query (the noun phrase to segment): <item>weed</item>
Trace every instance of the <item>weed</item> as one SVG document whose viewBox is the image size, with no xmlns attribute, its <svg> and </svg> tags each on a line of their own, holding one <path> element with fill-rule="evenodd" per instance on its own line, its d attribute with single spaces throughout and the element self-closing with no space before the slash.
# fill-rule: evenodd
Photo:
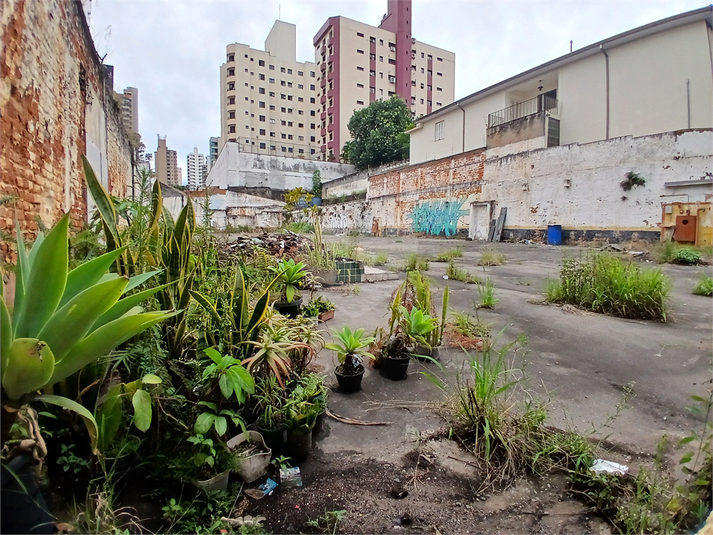
<svg viewBox="0 0 713 535">
<path fill-rule="evenodd" d="M 696 250 L 692 248 L 688 247 L 683 247 L 676 250 L 670 262 L 671 263 L 685 265 L 694 265 L 699 263 L 702 259 L 702 255 Z"/>
<path fill-rule="evenodd" d="M 709 297 L 713 296 L 713 277 L 704 276 L 702 276 L 697 285 L 693 290 L 692 293 L 696 295 L 707 296 Z"/>
<path fill-rule="evenodd" d="M 654 250 L 654 255 L 657 262 L 662 263 L 668 263 L 684 265 L 693 265 L 701 263 L 704 257 L 711 255 L 711 247 L 695 247 L 688 245 L 682 246 L 673 242 L 666 242 Z"/>
<path fill-rule="evenodd" d="M 282 226 L 281 229 L 287 231 L 299 234 L 306 234 L 314 232 L 314 228 L 313 224 L 305 221 L 301 221 L 299 222 L 293 222 Z"/>
<path fill-rule="evenodd" d="M 353 237 L 357 237 L 361 234 L 360 230 L 355 228 L 356 229 L 351 229 L 347 232 L 347 236 Z"/>
<path fill-rule="evenodd" d="M 659 320 L 666 321 L 666 303 L 670 290 L 670 281 L 659 269 L 645 270 L 630 262 L 626 263 L 612 255 L 600 253 L 588 255 L 584 258 L 577 259 L 571 258 L 564 260 L 560 274 L 560 281 L 549 281 L 545 294 L 546 300 L 550 302 L 567 303 L 597 312 L 609 314 L 626 318 Z"/>
<path fill-rule="evenodd" d="M 372 266 L 383 266 L 387 264 L 388 260 L 388 253 L 379 253 L 373 256 L 365 256 L 364 261 L 367 265 Z"/>
<path fill-rule="evenodd" d="M 360 287 L 358 284 L 354 284 L 352 287 L 352 292 L 356 295 L 358 296 L 360 293 Z"/>
<path fill-rule="evenodd" d="M 478 303 L 474 303 L 474 309 L 482 308 L 493 309 L 499 301 L 494 295 L 494 286 L 491 279 L 487 279 L 485 283 L 478 286 L 478 292 L 480 300 Z"/>
<path fill-rule="evenodd" d="M 419 256 L 419 255 L 415 253 L 410 253 L 407 257 L 403 265 L 403 269 L 402 270 L 407 272 L 412 271 L 428 271 L 430 266 L 428 260 Z"/>
<path fill-rule="evenodd" d="M 438 254 L 433 261 L 436 262 L 449 262 L 456 258 L 460 258 L 463 256 L 463 252 L 462 247 L 456 247 L 456 248 L 443 251 Z"/>
<path fill-rule="evenodd" d="M 475 337 L 489 337 L 491 332 L 490 326 L 480 321 L 478 318 L 474 319 L 464 312 L 461 313 L 453 312 L 453 318 L 452 323 L 456 331 L 464 336 Z"/>
<path fill-rule="evenodd" d="M 463 282 L 470 284 L 479 284 L 481 280 L 477 277 L 472 275 L 467 271 L 463 269 L 458 267 L 451 261 L 450 261 L 447 267 L 446 272 L 446 276 L 451 279 Z"/>
<path fill-rule="evenodd" d="M 486 247 L 481 253 L 478 263 L 478 265 L 483 266 L 498 266 L 504 264 L 506 261 L 506 256 L 500 253 L 491 247 Z"/>
<path fill-rule="evenodd" d="M 338 523 L 346 514 L 346 510 L 336 510 L 332 511 L 328 511 L 316 519 L 306 521 L 307 526 L 318 530 L 324 533 L 331 533 L 332 535 L 336 532 Z"/>
<path fill-rule="evenodd" d="M 63 467 L 64 472 L 71 470 L 75 475 L 82 471 L 90 468 L 90 463 L 88 460 L 74 454 L 73 449 L 75 444 L 66 445 L 68 444 L 61 443 L 61 454 L 56 463 Z"/>
</svg>

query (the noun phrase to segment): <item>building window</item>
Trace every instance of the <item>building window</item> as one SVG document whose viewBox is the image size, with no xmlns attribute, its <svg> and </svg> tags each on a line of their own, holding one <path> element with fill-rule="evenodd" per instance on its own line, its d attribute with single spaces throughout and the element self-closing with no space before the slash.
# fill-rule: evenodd
<svg viewBox="0 0 713 535">
<path fill-rule="evenodd" d="M 258 144 L 260 149 L 265 149 L 266 147 L 266 143 L 262 142 Z"/>
<path fill-rule="evenodd" d="M 292 127 L 293 126 L 293 122 L 292 121 L 288 121 L 287 125 L 288 127 Z"/>
<path fill-rule="evenodd" d="M 292 134 L 288 134 L 288 140 L 292 140 L 293 139 L 293 135 Z"/>
<path fill-rule="evenodd" d="M 442 88 L 438 87 L 435 89 L 438 91 L 442 91 Z"/>
<path fill-rule="evenodd" d="M 299 76 L 303 76 L 303 71 L 297 71 L 297 75 Z"/>
<path fill-rule="evenodd" d="M 231 119 L 235 119 L 235 111 L 230 111 L 229 113 L 229 117 L 227 118 Z"/>
<path fill-rule="evenodd" d="M 362 37 L 363 39 L 364 35 L 365 34 L 358 32 L 357 32 L 357 35 L 358 37 Z"/>
<path fill-rule="evenodd" d="M 234 59 L 234 54 L 228 54 L 227 57 L 227 62 L 234 62 L 235 58 Z"/>
<path fill-rule="evenodd" d="M 261 122 L 265 122 L 266 118 L 264 115 L 260 115 L 259 117 L 259 121 Z"/>
<path fill-rule="evenodd" d="M 417 97 L 413 96 L 411 98 L 411 104 L 414 105 L 416 104 L 416 98 Z"/>
<path fill-rule="evenodd" d="M 229 68 L 227 72 L 227 75 L 230 76 L 234 76 L 235 74 L 235 68 Z"/>
<path fill-rule="evenodd" d="M 273 91 L 269 92 L 269 97 L 274 97 L 276 96 L 275 92 L 271 92 Z"/>
<path fill-rule="evenodd" d="M 273 118 L 271 118 L 269 122 L 271 123 L 269 124 L 275 124 L 275 119 Z"/>
<path fill-rule="evenodd" d="M 314 71 L 310 71 L 310 77 L 314 78 L 315 77 L 315 73 Z"/>
<path fill-rule="evenodd" d="M 291 68 L 288 68 L 287 71 L 288 74 L 292 74 L 293 72 Z"/>
<path fill-rule="evenodd" d="M 425 88 L 425 84 L 423 83 L 421 83 L 420 86 L 421 89 L 424 89 Z"/>
<path fill-rule="evenodd" d="M 282 133 L 281 136 L 282 139 L 286 139 L 287 137 L 288 136 L 284 133 Z"/>
<path fill-rule="evenodd" d="M 260 101 L 259 104 L 259 108 L 264 108 L 266 107 L 266 103 L 262 101 Z"/>
<path fill-rule="evenodd" d="M 269 65 L 269 70 L 275 70 L 275 66 L 273 65 Z"/>
<path fill-rule="evenodd" d="M 438 75 L 436 76 L 442 76 L 442 73 L 440 72 L 435 73 Z"/>
<path fill-rule="evenodd" d="M 432 55 L 429 54 L 427 57 L 428 60 L 432 60 Z"/>
<path fill-rule="evenodd" d="M 298 102 L 302 102 L 304 101 L 303 97 L 298 97 Z"/>
<path fill-rule="evenodd" d="M 442 103 L 441 102 L 436 102 L 436 106 L 440 106 L 438 107 L 442 106 Z"/>
<path fill-rule="evenodd" d="M 315 136 L 311 136 L 310 139 L 311 142 L 315 142 Z"/>
<path fill-rule="evenodd" d="M 276 146 L 274 145 L 270 145 L 270 149 L 271 151 L 275 151 L 276 150 Z"/>
<path fill-rule="evenodd" d="M 259 131 L 259 135 L 266 135 L 266 130 L 264 129 L 260 129 Z"/>
<path fill-rule="evenodd" d="M 357 82 L 357 87 L 360 88 L 364 88 L 364 84 L 358 83 Z"/>
<path fill-rule="evenodd" d="M 364 52 L 365 51 L 357 49 L 357 52 L 358 54 L 362 54 L 363 56 Z"/>
<path fill-rule="evenodd" d="M 383 39 L 379 39 L 379 43 L 381 47 L 382 45 L 383 47 L 384 43 Z"/>
<path fill-rule="evenodd" d="M 286 113 L 286 109 L 287 111 L 286 107 L 281 107 L 281 111 L 282 113 Z"/>
<path fill-rule="evenodd" d="M 440 121 L 435 124 L 435 139 L 436 141 L 444 139 L 444 121 Z"/>
<path fill-rule="evenodd" d="M 315 97 L 310 97 L 310 103 L 314 104 L 316 102 Z"/>
<path fill-rule="evenodd" d="M 304 87 L 303 84 L 298 84 L 297 88 L 301 90 L 305 88 Z"/>
<path fill-rule="evenodd" d="M 316 129 L 316 125 L 315 123 L 311 123 L 311 124 L 310 128 L 312 129 Z"/>
<path fill-rule="evenodd" d="M 432 91 L 432 86 L 430 85 L 428 85 L 427 88 L 428 91 Z"/>
<path fill-rule="evenodd" d="M 274 137 L 276 136 L 275 132 L 270 132 L 270 137 Z"/>
<path fill-rule="evenodd" d="M 235 133 L 236 129 L 235 125 L 229 125 L 229 133 Z"/>
<path fill-rule="evenodd" d="M 293 96 L 292 95 L 288 95 L 287 98 L 288 101 L 292 101 L 293 100 Z"/>
<path fill-rule="evenodd" d="M 265 88 L 260 87 L 258 90 L 259 94 L 265 94 Z"/>
<path fill-rule="evenodd" d="M 379 89 L 379 92 L 380 96 L 383 96 L 383 89 Z"/>
<path fill-rule="evenodd" d="M 280 73 L 285 73 L 286 71 L 287 70 L 283 67 L 281 67 L 280 71 L 282 72 Z"/>
<path fill-rule="evenodd" d="M 314 91 L 316 88 L 314 84 L 310 84 L 310 90 Z"/>
<path fill-rule="evenodd" d="M 310 113 L 310 115 L 314 117 L 316 114 L 315 110 L 311 110 Z"/>
<path fill-rule="evenodd" d="M 424 58 L 425 56 L 424 52 L 421 52 L 421 58 Z"/>
<path fill-rule="evenodd" d="M 269 108 L 271 111 L 275 111 L 275 109 L 276 109 L 274 105 L 270 105 Z"/>
<path fill-rule="evenodd" d="M 285 146 L 281 146 L 281 148 L 282 152 L 286 152 L 286 148 Z"/>
<path fill-rule="evenodd" d="M 357 105 L 364 105 L 364 102 L 360 100 L 358 100 L 356 101 Z"/>
<path fill-rule="evenodd" d="M 230 105 L 234 105 L 235 103 L 235 97 L 231 96 L 232 97 L 228 97 L 228 104 Z"/>
<path fill-rule="evenodd" d="M 370 92 L 371 94 L 375 94 L 376 91 L 374 90 L 377 88 L 373 87 L 370 87 Z"/>
<path fill-rule="evenodd" d="M 286 100 L 287 96 L 285 94 L 281 94 L 281 99 Z"/>
<path fill-rule="evenodd" d="M 432 102 L 431 100 L 427 100 L 427 106 L 430 106 L 428 107 L 432 106 Z"/>
<path fill-rule="evenodd" d="M 357 70 L 360 71 L 364 71 L 364 67 L 358 66 L 357 65 Z"/>
<path fill-rule="evenodd" d="M 259 74 L 259 80 L 264 81 L 265 79 L 265 75 L 263 74 Z"/>
<path fill-rule="evenodd" d="M 275 83 L 275 79 L 274 78 L 270 78 L 269 81 L 269 83 L 273 84 Z"/>
<path fill-rule="evenodd" d="M 424 100 L 422 97 L 420 100 L 421 105 L 422 104 L 424 104 Z"/>
<path fill-rule="evenodd" d="M 305 153 L 304 152 L 304 149 L 300 149 L 297 151 L 301 154 Z"/>
<path fill-rule="evenodd" d="M 281 82 L 281 86 L 284 86 L 282 87 L 286 86 L 286 81 L 282 80 Z"/>
<path fill-rule="evenodd" d="M 370 76 L 375 77 L 376 73 L 374 70 L 370 70 Z"/>
<path fill-rule="evenodd" d="M 229 84 L 228 82 L 228 88 L 226 88 L 230 91 L 235 89 L 235 85 L 234 82 L 230 82 Z"/>
<path fill-rule="evenodd" d="M 396 64 L 396 60 L 392 58 L 389 58 L 388 61 L 389 64 L 394 65 Z"/>
<path fill-rule="evenodd" d="M 264 60 L 260 60 L 258 61 L 259 65 L 259 66 L 263 67 L 265 66 L 265 62 Z"/>
</svg>

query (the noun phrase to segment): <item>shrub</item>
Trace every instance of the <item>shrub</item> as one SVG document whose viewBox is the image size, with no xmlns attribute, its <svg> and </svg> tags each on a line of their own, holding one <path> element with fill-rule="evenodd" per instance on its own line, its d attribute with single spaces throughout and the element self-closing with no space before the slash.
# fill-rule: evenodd
<svg viewBox="0 0 713 535">
<path fill-rule="evenodd" d="M 404 263 L 403 271 L 428 271 L 430 266 L 429 265 L 429 260 L 419 257 L 419 255 L 415 253 L 410 253 L 407 257 Z"/>
<path fill-rule="evenodd" d="M 314 227 L 311 223 L 304 221 L 300 222 L 293 222 L 285 225 L 281 228 L 283 230 L 299 234 L 305 234 L 314 232 Z"/>
<path fill-rule="evenodd" d="M 688 247 L 683 247 L 675 251 L 671 260 L 670 259 L 670 263 L 685 265 L 694 265 L 699 263 L 702 259 L 702 255 L 696 250 L 692 248 Z"/>
<path fill-rule="evenodd" d="M 702 276 L 697 285 L 693 290 L 692 293 L 696 295 L 706 296 L 711 297 L 713 296 L 713 278 L 706 276 Z"/>
<path fill-rule="evenodd" d="M 578 259 L 570 258 L 564 261 L 561 269 L 559 281 L 551 281 L 546 291 L 546 299 L 550 302 L 567 303 L 597 312 L 626 318 L 659 320 L 666 321 L 666 303 L 670 290 L 670 281 L 659 269 L 645 270 L 630 262 L 626 263 L 612 255 L 600 253 Z"/>
</svg>

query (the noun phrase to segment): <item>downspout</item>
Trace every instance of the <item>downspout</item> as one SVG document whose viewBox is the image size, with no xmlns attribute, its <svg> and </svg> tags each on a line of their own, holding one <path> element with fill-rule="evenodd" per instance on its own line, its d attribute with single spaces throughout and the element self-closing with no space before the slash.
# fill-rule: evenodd
<svg viewBox="0 0 713 535">
<path fill-rule="evenodd" d="M 462 148 L 461 153 L 465 153 L 465 137 L 466 129 L 465 131 L 466 121 L 465 110 L 461 107 L 459 102 L 456 102 L 456 106 L 463 112 L 462 129 Z"/>
<path fill-rule="evenodd" d="M 607 53 L 604 49 L 602 44 L 600 44 L 600 51 L 604 54 L 606 67 L 605 69 L 606 83 L 606 137 L 605 139 L 609 140 L 610 128 L 610 87 L 609 64 L 609 57 Z"/>
</svg>

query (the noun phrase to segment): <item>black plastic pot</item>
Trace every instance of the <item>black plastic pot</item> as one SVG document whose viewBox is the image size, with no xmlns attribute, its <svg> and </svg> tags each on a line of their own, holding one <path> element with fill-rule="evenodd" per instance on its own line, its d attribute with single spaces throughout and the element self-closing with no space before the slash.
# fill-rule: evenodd
<svg viewBox="0 0 713 535">
<path fill-rule="evenodd" d="M 2 486 L 1 497 L 2 508 L 1 521 L 1 533 L 53 534 L 55 524 L 39 489 L 37 481 L 32 469 L 34 461 L 30 455 L 24 454 L 10 460 L 7 464 L 3 463 L 1 481 Z"/>
<path fill-rule="evenodd" d="M 303 461 L 308 457 L 312 447 L 312 429 L 308 430 L 288 430 L 286 442 L 285 454 L 296 461 Z"/>
<path fill-rule="evenodd" d="M 382 369 L 387 378 L 394 380 L 402 380 L 406 378 L 410 360 L 410 356 L 400 357 L 392 357 L 386 356 L 382 358 Z"/>
<path fill-rule="evenodd" d="M 410 354 L 420 360 L 426 361 L 430 360 L 422 357 L 430 357 L 434 360 L 438 361 L 440 357 L 439 351 L 439 347 L 430 348 L 426 346 L 416 346 L 412 349 L 408 351 Z"/>
<path fill-rule="evenodd" d="M 274 306 L 275 310 L 288 317 L 295 318 L 300 314 L 301 310 L 302 299 L 300 298 L 288 303 L 289 302 L 275 302 L 273 306 Z"/>
<path fill-rule="evenodd" d="M 335 373 L 339 386 L 340 391 L 346 393 L 355 392 L 361 390 L 361 384 L 363 376 L 365 371 L 362 365 L 362 369 L 360 373 L 352 375 L 344 375 L 335 369 Z"/>
<path fill-rule="evenodd" d="M 286 432 L 284 428 L 276 429 L 264 429 L 258 425 L 257 428 L 258 432 L 262 435 L 266 446 L 270 448 L 274 454 L 280 455 L 285 451 L 286 436 Z"/>
</svg>

